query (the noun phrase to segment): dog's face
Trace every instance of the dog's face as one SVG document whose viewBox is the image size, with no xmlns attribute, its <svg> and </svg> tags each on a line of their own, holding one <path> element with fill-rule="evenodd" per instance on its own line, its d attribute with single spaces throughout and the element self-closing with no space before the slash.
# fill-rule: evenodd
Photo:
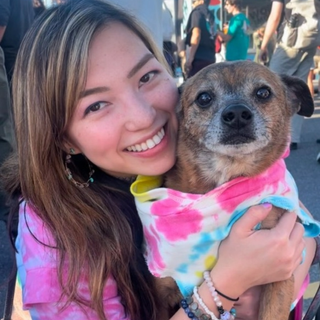
<svg viewBox="0 0 320 320">
<path fill-rule="evenodd" d="M 287 143 L 289 133 L 290 117 L 299 110 L 300 106 L 304 107 L 304 114 L 312 115 L 313 109 L 313 103 L 307 86 L 296 78 L 280 77 L 275 74 L 265 67 L 249 61 L 215 64 L 206 68 L 187 81 L 183 87 L 179 112 L 180 126 L 208 150 L 227 155 L 249 154 L 265 147 L 272 141 L 276 143 Z"/>
<path fill-rule="evenodd" d="M 209 173 L 220 159 L 220 166 L 227 161 L 238 164 L 239 175 L 252 175 L 244 169 L 241 173 L 241 162 L 245 161 L 248 168 L 262 159 L 264 168 L 260 165 L 260 171 L 268 166 L 282 155 L 287 145 L 290 134 L 290 119 L 293 114 L 298 113 L 307 116 L 311 116 L 314 108 L 313 101 L 307 86 L 302 80 L 293 77 L 277 75 L 264 66 L 248 61 L 239 61 L 214 64 L 207 67 L 185 82 L 181 89 L 181 100 L 177 111 L 179 120 L 178 158 L 187 157 L 191 161 L 197 161 L 202 171 L 207 167 Z M 233 177 L 233 172 L 228 175 Z"/>
</svg>

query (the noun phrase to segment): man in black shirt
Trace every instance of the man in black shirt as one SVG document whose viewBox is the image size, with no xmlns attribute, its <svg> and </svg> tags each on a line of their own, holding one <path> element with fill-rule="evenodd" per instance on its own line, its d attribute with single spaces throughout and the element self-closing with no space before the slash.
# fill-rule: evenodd
<svg viewBox="0 0 320 320">
<path fill-rule="evenodd" d="M 188 77 L 190 77 L 206 66 L 215 62 L 215 58 L 214 23 L 214 18 L 208 8 L 208 1 L 204 0 L 194 0 L 192 1 L 194 8 L 190 14 L 186 28 L 187 32 L 186 42 L 187 48 L 187 58 L 185 66 L 185 70 L 187 73 Z"/>
</svg>

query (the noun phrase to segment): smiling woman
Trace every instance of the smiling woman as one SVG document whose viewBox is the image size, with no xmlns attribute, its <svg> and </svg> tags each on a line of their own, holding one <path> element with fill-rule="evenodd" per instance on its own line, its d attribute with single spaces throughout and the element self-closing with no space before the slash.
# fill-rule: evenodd
<svg viewBox="0 0 320 320">
<path fill-rule="evenodd" d="M 177 123 L 175 108 L 179 99 L 178 90 L 162 55 L 148 35 L 132 17 L 108 4 L 97 0 L 71 0 L 66 3 L 48 10 L 35 22 L 24 40 L 19 53 L 13 80 L 14 108 L 17 138 L 17 152 L 7 161 L 2 170 L 11 202 L 11 217 L 19 220 L 16 240 L 18 275 L 22 284 L 24 308 L 29 309 L 32 319 L 89 319 L 93 320 L 142 319 L 159 320 L 164 313 L 156 282 L 146 266 L 143 245 L 143 229 L 135 207 L 133 196 L 129 193 L 130 183 L 140 173 L 148 176 L 165 174 L 175 163 Z M 214 282 L 218 281 L 219 289 L 227 295 L 241 295 L 249 288 L 267 282 L 289 278 L 300 262 L 304 245 L 302 226 L 295 223 L 295 214 L 286 214 L 275 229 L 268 232 L 252 230 L 267 214 L 271 208 L 259 206 L 249 210 L 233 228 L 228 239 L 222 242 L 218 263 L 210 274 Z M 207 286 L 204 282 L 196 293 L 211 310 L 211 314 L 219 317 L 219 312 Z M 177 307 L 172 319 L 191 319 L 185 308 Z M 221 297 L 224 308 L 231 308 L 233 303 Z M 238 306 L 239 315 L 241 310 L 251 310 L 251 304 Z M 238 255 L 245 251 L 247 259 Z M 309 254 L 313 256 L 312 245 Z"/>
</svg>

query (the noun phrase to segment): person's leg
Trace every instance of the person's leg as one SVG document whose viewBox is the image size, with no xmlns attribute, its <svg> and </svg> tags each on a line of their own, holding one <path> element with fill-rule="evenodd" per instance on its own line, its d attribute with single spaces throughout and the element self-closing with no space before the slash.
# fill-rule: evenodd
<svg viewBox="0 0 320 320">
<path fill-rule="evenodd" d="M 307 83 L 308 74 L 313 63 L 313 58 L 316 52 L 316 48 L 312 48 L 308 50 L 300 50 L 286 47 L 279 44 L 273 55 L 270 64 L 270 69 L 275 72 L 279 74 L 283 73 L 289 75 L 298 77 Z M 291 123 L 291 149 L 293 150 L 297 149 L 297 146 L 300 141 L 304 117 L 297 115 L 293 115 Z"/>
<path fill-rule="evenodd" d="M 2 50 L 0 46 L 0 166 L 3 162 L 12 151 L 14 146 L 14 139 L 12 117 L 11 105 L 9 88 L 7 78 L 6 72 L 4 64 L 4 56 Z M 5 204 L 5 198 L 4 194 L 0 192 L 0 220 L 5 221 L 9 211 L 8 207 Z"/>
<path fill-rule="evenodd" d="M 298 57 L 300 58 L 299 64 L 297 69 L 293 74 L 293 75 L 298 77 L 303 80 L 306 81 L 310 72 L 310 68 L 313 64 L 313 58 L 316 52 L 316 48 L 311 48 L 311 49 L 303 51 L 302 55 Z M 296 144 L 300 143 L 302 130 L 303 128 L 304 121 L 304 117 L 296 114 L 292 117 L 291 126 L 291 139 L 292 143 L 296 143 Z M 297 145 L 292 148 L 292 149 L 296 149 Z"/>
<path fill-rule="evenodd" d="M 296 114 L 291 118 L 291 150 L 293 150 L 297 149 L 297 144 L 300 143 L 301 134 L 304 120 L 304 117 Z"/>
</svg>

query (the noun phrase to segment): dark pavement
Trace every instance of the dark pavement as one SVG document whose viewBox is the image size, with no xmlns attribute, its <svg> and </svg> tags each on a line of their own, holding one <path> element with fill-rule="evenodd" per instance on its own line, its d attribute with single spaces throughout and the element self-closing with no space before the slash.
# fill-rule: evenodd
<svg viewBox="0 0 320 320">
<path fill-rule="evenodd" d="M 316 98 L 316 111 L 313 117 L 305 120 L 303 131 L 302 141 L 299 145 L 297 150 L 292 151 L 286 162 L 289 170 L 296 180 L 299 189 L 300 197 L 305 206 L 306 206 L 316 219 L 320 220 L 320 164 L 316 162 L 316 157 L 320 149 L 320 144 L 316 144 L 316 139 L 320 138 L 320 99 Z M 1 318 L 4 302 L 5 282 L 10 273 L 12 264 L 12 257 L 10 254 L 8 239 L 6 237 L 4 225 L 0 223 L 0 318 Z M 311 278 L 313 282 L 319 280 L 319 272 L 317 268 L 313 267 L 311 271 Z"/>
</svg>

